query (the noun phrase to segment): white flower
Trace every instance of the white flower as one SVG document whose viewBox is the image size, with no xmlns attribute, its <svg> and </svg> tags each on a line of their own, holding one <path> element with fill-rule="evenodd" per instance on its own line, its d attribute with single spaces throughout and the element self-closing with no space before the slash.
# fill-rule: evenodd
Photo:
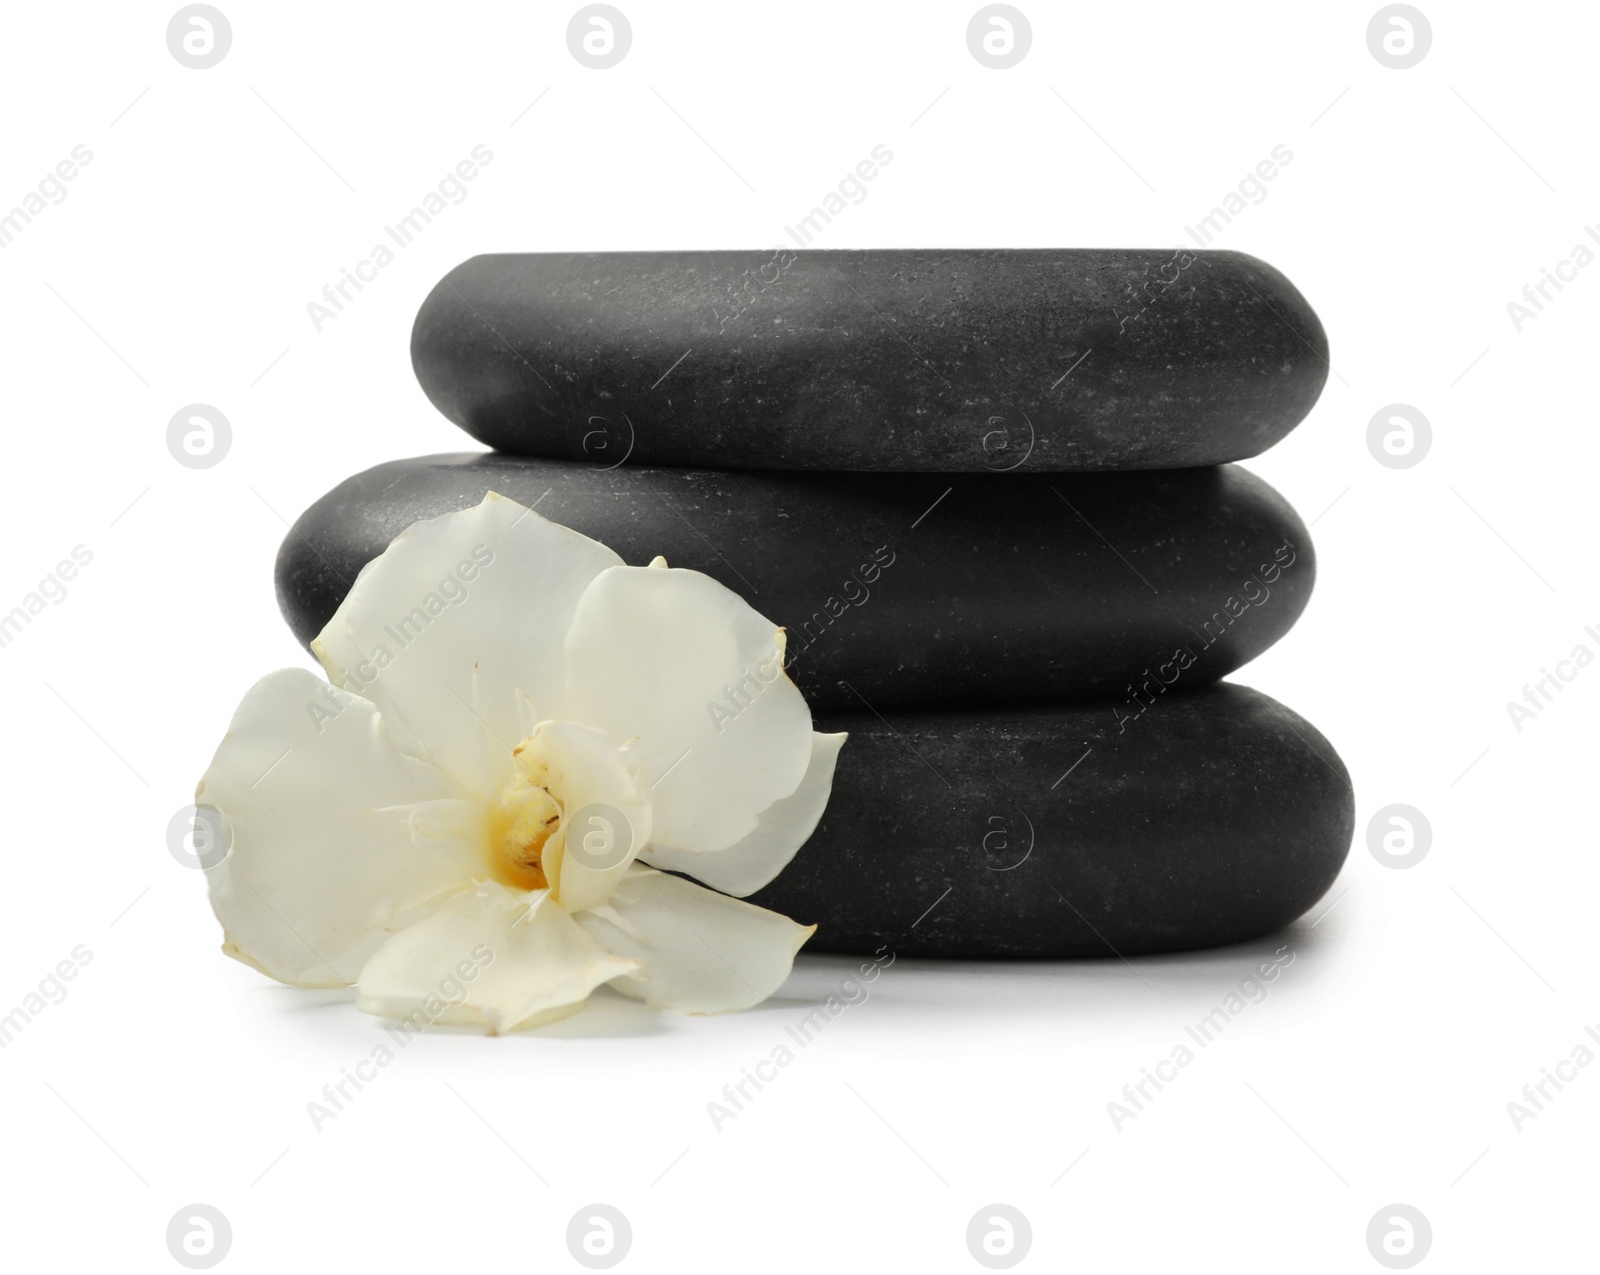
<svg viewBox="0 0 1600 1275">
<path fill-rule="evenodd" d="M 365 568 L 313 646 L 333 685 L 295 668 L 267 675 L 244 698 L 195 798 L 225 815 L 232 850 L 206 874 L 228 953 L 285 983 L 317 987 L 359 984 L 358 1006 L 374 1014 L 508 1031 L 573 1013 L 602 982 L 666 1012 L 705 1013 L 751 1007 L 778 989 L 812 928 L 728 896 L 749 894 L 773 879 L 812 832 L 826 804 L 843 735 L 814 734 L 806 702 L 783 670 L 784 634 L 723 586 L 697 571 L 625 566 L 612 550 L 493 493 L 475 508 L 413 525 Z M 691 874 L 720 893 L 658 870 Z"/>
</svg>

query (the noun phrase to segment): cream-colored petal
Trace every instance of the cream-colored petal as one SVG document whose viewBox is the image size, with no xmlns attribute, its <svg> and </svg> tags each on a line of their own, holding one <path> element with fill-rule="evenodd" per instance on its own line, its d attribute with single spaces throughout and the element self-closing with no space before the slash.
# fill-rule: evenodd
<svg viewBox="0 0 1600 1275">
<path fill-rule="evenodd" d="M 640 860 L 655 868 L 684 873 L 725 894 L 744 896 L 761 889 L 779 874 L 814 831 L 829 798 L 839 750 L 848 736 L 813 732 L 811 762 L 797 791 L 764 810 L 754 831 L 725 850 L 695 852 L 651 845 L 641 852 Z"/>
<path fill-rule="evenodd" d="M 454 897 L 429 916 L 394 935 L 368 961 L 360 976 L 358 1007 L 368 1013 L 402 1020 L 402 1030 L 412 1032 L 437 1024 L 480 1027 L 494 1034 L 551 1021 L 581 1006 L 595 986 L 639 970 L 639 962 L 607 952 L 558 905 L 548 891 L 521 892 L 491 881 Z"/>
<path fill-rule="evenodd" d="M 599 728 L 569 721 L 547 721 L 539 724 L 517 752 L 517 763 L 529 780 L 545 784 L 561 804 L 561 821 L 557 832 L 545 846 L 542 865 L 557 903 L 571 913 L 603 903 L 650 837 L 652 822 L 651 804 L 643 797 L 629 757 Z"/>
<path fill-rule="evenodd" d="M 567 642 L 568 682 L 557 716 L 600 726 L 620 745 L 634 741 L 654 815 L 653 841 L 663 847 L 707 851 L 726 849 L 754 830 L 760 813 L 798 788 L 811 757 L 811 718 L 803 697 L 783 670 L 783 632 L 755 612 L 737 595 L 701 573 L 682 569 L 615 567 L 599 575 L 580 599 Z"/>
<path fill-rule="evenodd" d="M 414 524 L 362 569 L 348 595 L 312 646 L 332 680 L 374 701 L 411 748 L 456 776 L 474 795 L 487 799 L 497 791 L 509 768 L 511 749 L 525 736 L 534 710 L 546 718 L 565 680 L 564 643 L 580 596 L 599 573 L 622 562 L 610 549 L 492 492 L 476 507 Z"/>
<path fill-rule="evenodd" d="M 817 927 L 798 925 L 787 917 L 705 889 L 689 881 L 634 865 L 603 908 L 577 914 L 575 920 L 609 951 L 640 961 L 640 974 L 616 980 L 616 990 L 641 998 L 654 1010 L 685 1014 L 715 1013 L 751 1007 L 774 993 L 788 977 L 795 953 Z"/>
<path fill-rule="evenodd" d="M 304 670 L 286 669 L 264 677 L 244 698 L 198 789 L 195 803 L 220 808 L 231 831 L 231 850 L 220 864 L 207 870 L 211 902 L 225 933 L 224 951 L 282 981 L 311 987 L 353 984 L 366 957 L 393 922 L 469 886 L 482 827 L 449 775 L 401 751 L 375 707 Z"/>
</svg>

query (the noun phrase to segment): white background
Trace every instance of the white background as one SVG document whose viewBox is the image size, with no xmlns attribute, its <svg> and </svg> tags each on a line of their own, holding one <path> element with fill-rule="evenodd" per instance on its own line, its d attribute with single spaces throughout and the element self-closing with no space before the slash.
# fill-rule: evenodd
<svg viewBox="0 0 1600 1275">
<path fill-rule="evenodd" d="M 0 611 L 15 605 L 78 543 L 94 561 L 1 655 L 7 783 L 2 1012 L 82 943 L 94 957 L 0 1055 L 6 1266 L 169 1270 L 167 1219 L 196 1200 L 223 1210 L 235 1235 L 223 1269 L 575 1269 L 563 1236 L 575 1209 L 602 1200 L 626 1212 L 635 1236 L 625 1269 L 976 1270 L 963 1234 L 981 1205 L 1009 1202 L 1033 1223 L 1028 1269 L 1378 1270 L 1364 1239 L 1373 1212 L 1397 1201 L 1423 1210 L 1435 1235 L 1424 1269 L 1497 1270 L 1591 1263 L 1597 1065 L 1517 1131 L 1505 1107 L 1600 1022 L 1594 957 L 1593 715 L 1600 669 L 1587 670 L 1519 733 L 1504 706 L 1600 624 L 1592 573 L 1597 267 L 1583 271 L 1519 334 L 1505 305 L 1571 251 L 1600 212 L 1593 63 L 1600 18 L 1591 6 L 1425 4 L 1434 45 L 1412 70 L 1380 66 L 1365 42 L 1375 4 L 1063 6 L 1025 0 L 1033 47 L 1013 70 L 988 70 L 967 51 L 974 4 L 672 5 L 623 0 L 634 44 L 615 69 L 591 71 L 567 51 L 568 5 L 326 5 L 224 1 L 234 44 L 214 69 L 186 69 L 166 49 L 167 6 L 136 3 L 12 7 L 0 60 L 0 205 L 10 207 L 81 142 L 94 159 L 0 255 L 8 419 Z M 174 863 L 164 839 L 246 687 L 271 667 L 309 663 L 276 612 L 271 567 L 286 521 L 347 474 L 389 458 L 477 447 L 429 407 L 408 366 L 409 325 L 426 290 L 460 259 L 487 250 L 769 247 L 880 142 L 895 158 L 817 246 L 1170 246 L 1281 142 L 1294 160 L 1216 242 L 1272 261 L 1312 300 L 1331 336 L 1334 376 L 1307 422 L 1252 467 L 1316 523 L 1318 591 L 1294 633 L 1236 677 L 1306 713 L 1339 747 L 1356 781 L 1358 835 L 1342 877 L 1307 918 L 1267 943 L 1174 958 L 1015 966 L 899 962 L 720 1133 L 705 1108 L 845 975 L 851 961 L 803 957 L 783 994 L 758 1011 L 710 1020 L 655 1019 L 611 996 L 557 1028 L 507 1039 L 429 1032 L 319 1133 L 305 1105 L 384 1038 L 345 996 L 282 988 L 221 955 L 201 876 Z M 1135 1120 L 1116 1130 L 1105 1107 L 1278 944 L 1296 963 Z M 495 158 L 450 208 L 320 334 L 305 307 L 480 142 Z M 235 433 L 223 463 L 195 472 L 167 454 L 167 420 L 194 401 L 217 405 Z M 1367 452 L 1367 421 L 1394 401 L 1425 413 L 1435 440 L 1421 465 L 1392 471 Z M 1397 872 L 1367 851 L 1367 821 L 1392 801 L 1425 811 L 1434 845 L 1420 865 Z"/>
</svg>

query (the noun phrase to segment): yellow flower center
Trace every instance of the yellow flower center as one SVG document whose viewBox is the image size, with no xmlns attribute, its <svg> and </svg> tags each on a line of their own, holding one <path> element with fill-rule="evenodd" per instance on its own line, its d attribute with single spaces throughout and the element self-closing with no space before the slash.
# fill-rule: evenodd
<svg viewBox="0 0 1600 1275">
<path fill-rule="evenodd" d="M 548 764 L 528 758 L 525 741 L 514 750 L 515 770 L 489 812 L 486 856 L 491 877 L 508 887 L 525 890 L 546 889 L 551 884 L 545 868 L 546 850 L 555 851 L 551 840 L 559 838 L 562 828 L 563 806 L 549 790 Z"/>
</svg>

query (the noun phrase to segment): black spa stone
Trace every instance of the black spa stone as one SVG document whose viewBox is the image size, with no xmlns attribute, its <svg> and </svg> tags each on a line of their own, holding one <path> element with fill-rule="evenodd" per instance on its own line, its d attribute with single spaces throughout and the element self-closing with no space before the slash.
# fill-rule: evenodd
<svg viewBox="0 0 1600 1275">
<path fill-rule="evenodd" d="M 1098 703 L 997 711 L 822 714 L 819 729 L 849 731 L 823 821 L 786 871 L 750 900 L 819 927 L 807 951 L 943 957 L 1123 957 L 1240 942 L 1270 933 L 1304 913 L 1334 882 L 1352 840 L 1354 805 L 1348 772 L 1327 740 L 1303 718 L 1257 691 L 1227 683 L 1162 694 L 1134 720 L 1120 723 L 1113 705 Z"/>
<path fill-rule="evenodd" d="M 943 472 L 1117 470 L 1203 466 L 1253 457 L 1286 435 L 1314 405 L 1328 372 L 1327 336 L 1307 301 L 1277 269 L 1246 254 L 1224 250 L 805 250 L 769 252 L 556 253 L 480 255 L 454 268 L 425 299 L 414 324 L 411 359 L 425 393 L 446 416 L 491 448 L 543 457 L 713 468 Z"/>
<path fill-rule="evenodd" d="M 1134 709 L 1142 698 L 1217 680 L 1264 650 L 1288 630 L 1307 604 L 1316 570 L 1306 527 L 1274 489 L 1239 467 L 1094 475 L 837 475 L 617 467 L 479 454 L 434 456 L 385 463 L 345 481 L 308 508 L 283 542 L 276 569 L 280 607 L 299 640 L 308 644 L 331 616 L 362 566 L 414 521 L 470 507 L 492 489 L 606 544 L 635 566 L 663 553 L 671 565 L 708 572 L 787 630 L 791 675 L 816 709 L 1028 704 L 1099 695 Z"/>
</svg>

